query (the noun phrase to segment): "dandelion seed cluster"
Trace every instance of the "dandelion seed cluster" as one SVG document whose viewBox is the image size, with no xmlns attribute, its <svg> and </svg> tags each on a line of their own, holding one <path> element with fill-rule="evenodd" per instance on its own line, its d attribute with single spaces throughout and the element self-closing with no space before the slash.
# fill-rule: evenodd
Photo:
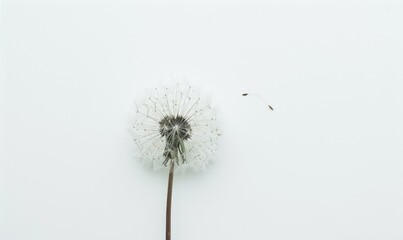
<svg viewBox="0 0 403 240">
<path fill-rule="evenodd" d="M 190 86 L 183 84 L 177 84 L 173 87 L 164 87 L 154 89 L 152 95 L 145 100 L 137 109 L 133 127 L 135 138 L 134 140 L 138 147 L 144 159 L 151 164 L 154 168 L 167 167 L 172 163 L 176 164 L 176 169 L 192 168 L 194 169 L 205 168 L 211 155 L 216 150 L 218 137 L 221 135 L 217 127 L 217 123 L 213 110 L 206 100 L 200 97 L 198 91 Z"/>
</svg>

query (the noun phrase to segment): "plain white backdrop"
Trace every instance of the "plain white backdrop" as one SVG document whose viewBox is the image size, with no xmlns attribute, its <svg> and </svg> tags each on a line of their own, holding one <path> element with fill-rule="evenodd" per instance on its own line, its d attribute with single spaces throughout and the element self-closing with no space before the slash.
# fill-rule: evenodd
<svg viewBox="0 0 403 240">
<path fill-rule="evenodd" d="M 135 146 L 128 131 L 128 118 L 134 111 L 133 104 L 146 90 L 171 79 L 195 84 L 211 97 L 224 133 L 214 163 L 206 172 L 176 176 L 174 186 L 172 235 L 174 240 L 252 239 L 345 240 L 403 240 L 403 109 L 403 4 L 400 0 L 356 1 L 273 0 L 265 1 L 93 1 L 87 0 L 45 1 L 3 0 L 1 5 L 0 158 L 0 240 L 132 239 L 155 240 L 164 239 L 164 226 L 167 172 L 154 172 L 142 166 L 135 157 Z M 254 92 L 266 98 L 276 110 L 271 113 L 258 99 L 241 97 L 242 92 Z"/>
</svg>

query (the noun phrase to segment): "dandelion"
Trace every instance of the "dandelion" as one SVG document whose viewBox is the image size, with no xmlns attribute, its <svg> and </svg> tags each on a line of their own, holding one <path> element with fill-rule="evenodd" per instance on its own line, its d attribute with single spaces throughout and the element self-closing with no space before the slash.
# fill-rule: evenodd
<svg viewBox="0 0 403 240">
<path fill-rule="evenodd" d="M 214 111 L 205 99 L 201 98 L 197 91 L 190 86 L 183 84 L 176 84 L 176 86 L 169 88 L 167 87 L 154 89 L 153 94 L 144 101 L 137 109 L 135 119 L 133 126 L 135 137 L 135 141 L 144 159 L 148 162 L 155 168 L 168 168 L 169 172 L 167 198 L 166 221 L 166 239 L 171 240 L 171 208 L 173 177 L 175 171 L 188 168 L 197 169 L 204 168 L 208 163 L 210 156 L 216 149 L 218 140 L 220 133 L 217 127 Z"/>
</svg>

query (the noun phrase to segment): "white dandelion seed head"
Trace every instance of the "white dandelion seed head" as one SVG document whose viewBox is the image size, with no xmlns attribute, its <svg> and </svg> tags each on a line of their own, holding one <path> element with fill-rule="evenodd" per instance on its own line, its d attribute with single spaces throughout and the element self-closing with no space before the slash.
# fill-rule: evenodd
<svg viewBox="0 0 403 240">
<path fill-rule="evenodd" d="M 171 87 L 167 87 L 155 88 L 150 96 L 144 100 L 142 104 L 138 105 L 134 119 L 133 126 L 135 142 L 143 159 L 155 169 L 167 167 L 173 162 L 175 165 L 175 170 L 192 169 L 196 170 L 205 168 L 216 149 L 218 140 L 221 134 L 218 128 L 214 112 L 207 100 L 201 97 L 196 89 L 186 84 L 179 83 Z"/>
</svg>

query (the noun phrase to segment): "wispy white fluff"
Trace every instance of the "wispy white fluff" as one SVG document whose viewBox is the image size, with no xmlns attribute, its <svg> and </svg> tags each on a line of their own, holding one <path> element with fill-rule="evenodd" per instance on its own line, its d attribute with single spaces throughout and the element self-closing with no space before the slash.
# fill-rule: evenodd
<svg viewBox="0 0 403 240">
<path fill-rule="evenodd" d="M 150 96 L 144 100 L 142 104 L 138 105 L 136 111 L 133 124 L 134 140 L 143 159 L 155 169 L 168 167 L 162 163 L 167 159 L 163 156 L 167 141 L 166 137 L 162 136 L 160 123 L 162 119 L 167 116 L 181 116 L 185 118 L 191 127 L 191 134 L 189 138 L 183 141 L 184 145 L 186 161 L 179 161 L 175 169 L 180 170 L 191 168 L 197 170 L 205 167 L 208 163 L 212 154 L 217 149 L 217 141 L 221 134 L 217 126 L 217 122 L 212 108 L 205 98 L 202 97 L 196 89 L 186 84 L 178 84 L 168 87 L 155 88 Z"/>
</svg>

